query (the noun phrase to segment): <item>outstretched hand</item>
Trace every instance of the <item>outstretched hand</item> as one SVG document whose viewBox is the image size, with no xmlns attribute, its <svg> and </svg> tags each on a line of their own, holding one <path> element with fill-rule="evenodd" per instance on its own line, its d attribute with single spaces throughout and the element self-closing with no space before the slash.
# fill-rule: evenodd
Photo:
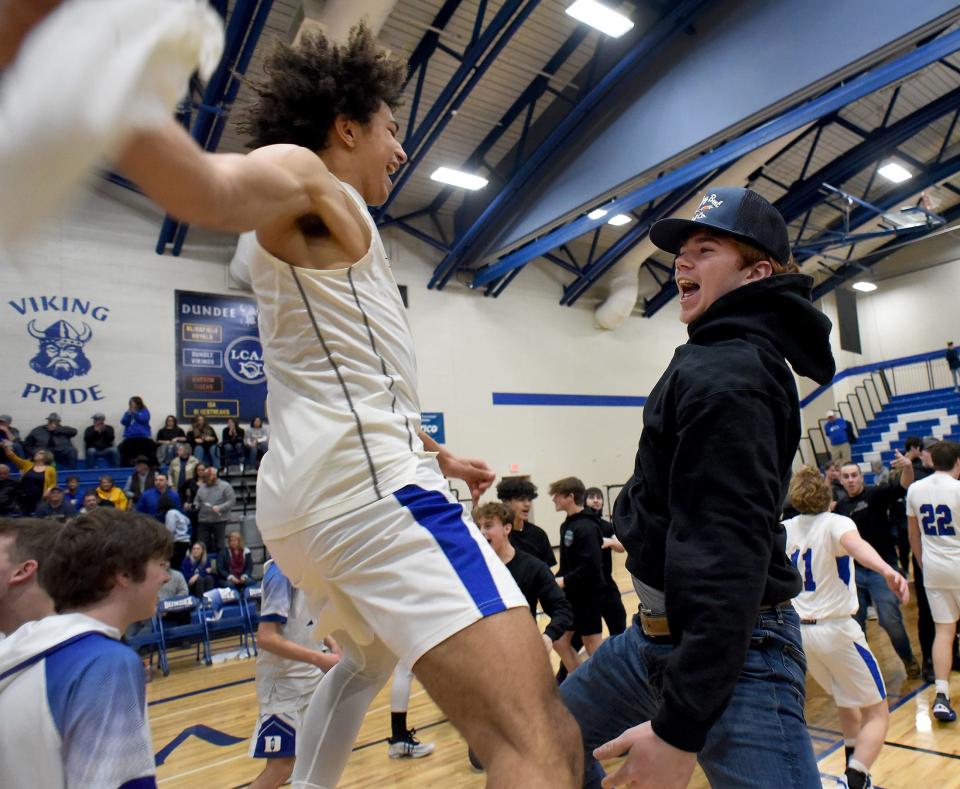
<svg viewBox="0 0 960 789">
<path fill-rule="evenodd" d="M 628 787 L 632 789 L 684 789 L 688 784 L 696 763 L 696 754 L 680 750 L 661 739 L 653 730 L 650 721 L 626 730 L 618 737 L 593 750 L 593 754 L 599 761 L 625 755 L 626 759 L 616 772 L 603 779 L 602 789 L 612 789 L 616 787 Z"/>
<path fill-rule="evenodd" d="M 890 463 L 890 467 L 893 469 L 901 469 L 912 465 L 912 461 L 904 456 L 899 450 L 895 450 L 895 458 Z"/>
</svg>

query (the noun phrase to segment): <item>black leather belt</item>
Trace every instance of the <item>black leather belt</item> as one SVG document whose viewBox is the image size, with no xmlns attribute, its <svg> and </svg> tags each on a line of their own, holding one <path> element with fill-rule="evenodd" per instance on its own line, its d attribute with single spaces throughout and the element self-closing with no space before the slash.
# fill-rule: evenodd
<svg viewBox="0 0 960 789">
<path fill-rule="evenodd" d="M 818 621 L 817 619 L 800 619 L 801 625 L 816 625 Z"/>
</svg>

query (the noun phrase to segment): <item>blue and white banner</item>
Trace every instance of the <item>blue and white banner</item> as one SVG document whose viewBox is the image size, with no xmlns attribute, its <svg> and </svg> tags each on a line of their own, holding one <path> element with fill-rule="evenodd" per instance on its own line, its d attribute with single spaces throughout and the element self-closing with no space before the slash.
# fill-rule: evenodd
<svg viewBox="0 0 960 789">
<path fill-rule="evenodd" d="M 266 381 L 263 366 L 262 349 L 258 334 L 256 304 L 254 299 L 240 296 L 208 294 L 177 290 L 176 295 L 176 348 L 178 418 L 188 420 L 199 413 L 217 421 L 231 417 L 247 421 L 256 416 L 263 416 L 266 396 Z"/>
<path fill-rule="evenodd" d="M 444 416 L 443 412 L 423 412 L 421 415 L 421 429 L 429 436 L 439 444 L 445 444 Z"/>
</svg>

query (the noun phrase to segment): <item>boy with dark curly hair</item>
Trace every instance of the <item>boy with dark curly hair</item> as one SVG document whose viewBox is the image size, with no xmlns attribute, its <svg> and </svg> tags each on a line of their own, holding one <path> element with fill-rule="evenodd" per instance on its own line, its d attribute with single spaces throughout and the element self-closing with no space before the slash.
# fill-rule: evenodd
<svg viewBox="0 0 960 789">
<path fill-rule="evenodd" d="M 517 478 L 505 478 L 497 485 L 496 492 L 499 499 L 510 508 L 514 517 L 509 537 L 511 543 L 515 549 L 532 555 L 550 567 L 556 566 L 557 560 L 548 537 L 544 530 L 529 520 L 529 516 L 532 502 L 538 495 L 536 486 L 527 479 Z"/>
<path fill-rule="evenodd" d="M 69 521 L 58 533 L 40 563 L 39 580 L 58 613 L 23 625 L 0 644 L 0 717 L 15 722 L 0 739 L 0 761 L 4 766 L 4 784 L 14 786 L 155 787 L 154 755 L 146 715 L 144 669 L 137 654 L 119 640 L 129 624 L 154 616 L 160 587 L 167 581 L 171 541 L 163 525 L 147 515 L 102 508 Z"/>
<path fill-rule="evenodd" d="M 400 295 L 377 229 L 366 207 L 386 200 L 393 176 L 406 160 L 393 111 L 400 102 L 406 66 L 388 57 L 363 25 L 342 46 L 310 34 L 294 46 L 279 43 L 265 62 L 265 78 L 252 85 L 257 96 L 242 123 L 257 157 L 308 183 L 314 209 L 267 219 L 241 240 L 237 255 L 246 258 L 258 304 L 272 434 L 258 477 L 258 525 L 271 552 L 293 584 L 305 593 L 317 632 L 335 634 L 344 656 L 320 684 L 305 714 L 293 777 L 294 785 L 336 786 L 368 706 L 400 661 L 409 667 L 483 760 L 492 783 L 560 787 L 575 786 L 581 770 L 576 727 L 560 703 L 541 641 L 517 584 L 449 491 L 445 476 L 464 479 L 476 500 L 495 477 L 483 461 L 454 456 L 422 432 L 413 341 Z M 507 678 L 488 672 L 488 644 L 497 643 L 501 660 L 514 667 Z"/>
</svg>

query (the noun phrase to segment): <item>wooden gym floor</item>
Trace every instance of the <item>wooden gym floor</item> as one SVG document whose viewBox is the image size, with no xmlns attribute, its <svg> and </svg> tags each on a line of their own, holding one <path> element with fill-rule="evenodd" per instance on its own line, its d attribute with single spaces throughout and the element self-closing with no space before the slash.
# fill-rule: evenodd
<svg viewBox="0 0 960 789">
<path fill-rule="evenodd" d="M 231 789 L 244 786 L 262 770 L 262 761 L 247 757 L 249 739 L 257 713 L 253 659 L 233 659 L 207 667 L 195 663 L 192 651 L 182 650 L 171 655 L 171 674 L 167 677 L 157 674 L 148 686 L 149 712 L 158 767 L 158 784 L 167 788 Z M 929 713 L 935 691 L 920 680 L 909 680 L 886 635 L 873 620 L 868 624 L 868 640 L 880 663 L 887 686 L 892 714 L 886 745 L 872 772 L 877 789 L 960 789 L 960 723 L 941 725 Z M 391 787 L 417 789 L 433 784 L 458 789 L 483 787 L 484 776 L 472 771 L 467 760 L 466 745 L 418 683 L 414 682 L 407 722 L 417 728 L 420 740 L 436 742 L 436 752 L 420 760 L 392 760 L 387 757 L 386 739 L 390 728 L 389 685 L 381 692 L 368 712 L 340 786 L 355 789 L 362 787 Z M 807 717 L 809 729 L 826 787 L 836 785 L 831 778 L 842 773 L 843 749 L 836 711 L 831 699 L 811 679 L 808 686 Z M 623 590 L 631 588 L 621 555 L 615 555 L 615 574 Z M 905 611 L 908 631 L 915 642 L 916 608 L 912 601 Z M 236 639 L 215 642 L 215 652 L 229 652 L 236 648 Z M 709 786 L 698 769 L 690 786 L 697 789 Z M 960 676 L 952 676 L 952 697 L 960 702 Z M 628 613 L 636 602 L 632 590 L 623 597 Z"/>
</svg>

